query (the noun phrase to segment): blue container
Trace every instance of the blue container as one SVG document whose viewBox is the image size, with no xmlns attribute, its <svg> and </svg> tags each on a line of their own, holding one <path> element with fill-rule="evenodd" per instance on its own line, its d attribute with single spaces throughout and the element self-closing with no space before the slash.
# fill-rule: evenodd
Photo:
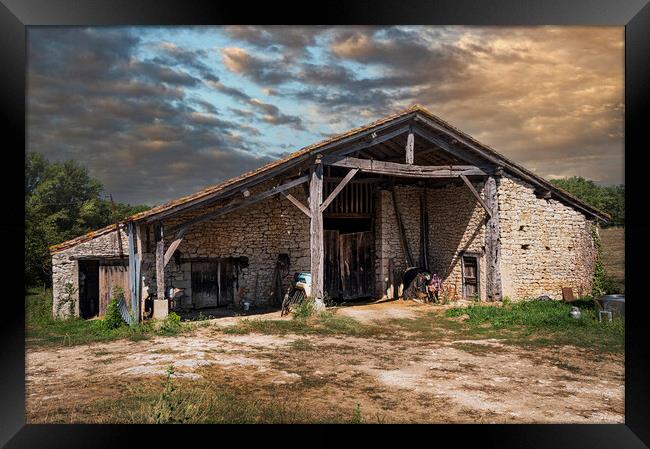
<svg viewBox="0 0 650 449">
<path fill-rule="evenodd" d="M 296 283 L 297 282 L 301 282 L 306 284 L 311 285 L 311 273 L 309 272 L 298 272 L 295 278 Z"/>
</svg>

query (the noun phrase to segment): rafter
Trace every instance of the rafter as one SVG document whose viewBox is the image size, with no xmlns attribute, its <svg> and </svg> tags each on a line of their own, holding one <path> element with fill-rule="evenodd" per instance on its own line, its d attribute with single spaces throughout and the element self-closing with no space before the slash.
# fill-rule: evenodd
<svg viewBox="0 0 650 449">
<path fill-rule="evenodd" d="M 356 168 L 363 172 L 390 175 L 402 177 L 425 178 L 451 178 L 463 175 L 467 176 L 486 175 L 484 171 L 475 166 L 467 165 L 433 166 L 425 166 L 393 163 L 384 161 L 376 161 L 349 157 L 333 156 L 326 156 L 322 158 L 323 164 L 341 167 L 352 168 Z"/>
</svg>

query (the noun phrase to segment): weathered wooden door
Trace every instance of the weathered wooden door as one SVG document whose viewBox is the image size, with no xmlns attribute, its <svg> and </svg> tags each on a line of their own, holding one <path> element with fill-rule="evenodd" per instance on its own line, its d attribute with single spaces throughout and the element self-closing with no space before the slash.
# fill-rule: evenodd
<svg viewBox="0 0 650 449">
<path fill-rule="evenodd" d="M 117 260 L 119 261 L 100 261 L 99 266 L 99 316 L 103 316 L 106 310 L 106 306 L 111 302 L 115 287 L 121 287 L 124 292 L 124 296 L 127 307 L 130 308 L 130 294 L 128 270 L 128 261 Z"/>
<path fill-rule="evenodd" d="M 192 301 L 195 308 L 217 307 L 219 300 L 218 266 L 216 261 L 209 261 L 205 262 L 191 262 L 191 283 Z"/>
<path fill-rule="evenodd" d="M 219 276 L 218 277 L 219 290 L 218 305 L 221 306 L 232 304 L 234 301 L 235 282 L 236 278 L 233 264 L 227 260 L 223 260 L 218 263 Z"/>
<path fill-rule="evenodd" d="M 479 290 L 478 273 L 478 262 L 476 257 L 463 257 L 462 262 L 463 278 L 463 282 L 464 298 L 471 298 L 478 294 Z"/>
<path fill-rule="evenodd" d="M 339 231 L 335 230 L 324 230 L 324 252 L 325 266 L 324 289 L 327 295 L 332 298 L 336 298 L 340 296 L 341 290 L 340 259 L 339 258 Z"/>
<path fill-rule="evenodd" d="M 370 231 L 344 234 L 340 234 L 339 239 L 340 273 L 342 295 L 344 299 L 348 299 L 368 296 L 372 295 L 374 265 L 373 262 L 373 235 Z"/>
</svg>

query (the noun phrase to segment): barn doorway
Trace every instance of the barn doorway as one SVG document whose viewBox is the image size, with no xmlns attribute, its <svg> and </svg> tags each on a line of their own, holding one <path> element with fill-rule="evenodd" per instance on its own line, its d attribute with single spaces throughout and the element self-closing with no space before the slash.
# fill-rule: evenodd
<svg viewBox="0 0 650 449">
<path fill-rule="evenodd" d="M 80 316 L 85 319 L 89 319 L 95 317 L 100 317 L 105 314 L 106 308 L 111 301 L 116 287 L 120 287 L 123 291 L 127 307 L 130 307 L 130 293 L 128 273 L 128 261 L 121 259 L 112 260 L 110 259 L 96 259 L 92 260 L 79 260 L 79 300 Z"/>
<path fill-rule="evenodd" d="M 99 315 L 99 260 L 79 260 L 79 298 L 80 314 L 81 318 L 86 319 L 92 318 Z"/>
<path fill-rule="evenodd" d="M 324 286 L 325 294 L 333 299 L 347 300 L 370 297 L 374 294 L 374 234 L 373 230 L 374 198 L 374 184 L 366 179 L 352 180 L 339 194 L 323 214 L 325 271 Z M 335 188 L 340 180 L 326 178 L 324 188 L 325 197 Z"/>
<path fill-rule="evenodd" d="M 235 284 L 237 279 L 235 272 L 236 268 L 234 263 L 227 259 L 215 259 L 217 260 L 191 261 L 191 285 L 192 303 L 195 309 L 211 308 L 231 305 L 234 301 Z"/>
</svg>

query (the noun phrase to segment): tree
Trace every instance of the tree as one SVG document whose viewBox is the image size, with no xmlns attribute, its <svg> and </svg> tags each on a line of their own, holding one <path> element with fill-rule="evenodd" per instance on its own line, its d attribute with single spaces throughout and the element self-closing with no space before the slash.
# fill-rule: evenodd
<svg viewBox="0 0 650 449">
<path fill-rule="evenodd" d="M 611 215 L 611 221 L 605 226 L 623 226 L 625 223 L 625 189 L 624 185 L 599 186 L 592 181 L 581 177 L 574 176 L 569 178 L 557 179 L 550 181 L 555 185 L 567 191 L 579 199 L 590 205 Z"/>
<path fill-rule="evenodd" d="M 100 181 L 91 177 L 85 168 L 74 161 L 50 162 L 39 153 L 29 153 L 26 158 L 25 185 L 25 265 L 26 285 L 49 283 L 51 279 L 51 260 L 48 247 L 108 225 L 131 214 L 149 209 L 145 205 L 135 206 L 119 203 L 115 204 L 117 213 L 113 214 L 111 202 L 102 197 L 103 186 Z"/>
</svg>

